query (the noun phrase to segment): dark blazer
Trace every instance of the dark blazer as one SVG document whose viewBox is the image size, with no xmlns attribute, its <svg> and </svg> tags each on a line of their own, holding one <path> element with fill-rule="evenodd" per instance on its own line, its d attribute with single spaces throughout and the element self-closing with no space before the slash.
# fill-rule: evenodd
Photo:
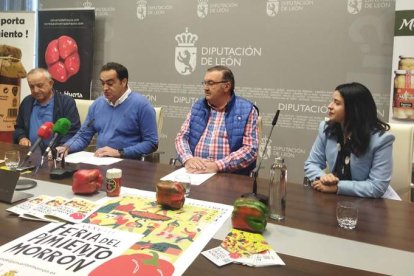
<svg viewBox="0 0 414 276">
<path fill-rule="evenodd" d="M 65 136 L 60 139 L 59 144 L 63 144 L 69 139 L 76 134 L 76 132 L 81 128 L 80 119 L 76 104 L 73 98 L 69 96 L 55 92 L 54 93 L 54 101 L 53 120 L 53 124 L 59 119 L 64 117 L 71 121 L 71 127 L 69 131 Z M 18 116 L 16 121 L 15 130 L 13 136 L 13 143 L 18 144 L 19 140 L 25 137 L 29 138 L 30 121 L 30 117 L 32 112 L 33 106 L 35 100 L 31 95 L 27 95 L 20 104 Z"/>
</svg>

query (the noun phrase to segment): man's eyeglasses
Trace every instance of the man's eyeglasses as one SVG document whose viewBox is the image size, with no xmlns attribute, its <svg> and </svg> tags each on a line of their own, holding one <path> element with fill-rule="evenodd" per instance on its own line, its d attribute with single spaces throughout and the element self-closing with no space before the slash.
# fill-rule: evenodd
<svg viewBox="0 0 414 276">
<path fill-rule="evenodd" d="M 215 82 L 217 81 L 208 80 L 210 81 L 203 81 L 200 83 L 204 86 L 211 86 L 221 83 L 225 83 L 230 81 L 226 80 L 220 81 Z"/>
</svg>

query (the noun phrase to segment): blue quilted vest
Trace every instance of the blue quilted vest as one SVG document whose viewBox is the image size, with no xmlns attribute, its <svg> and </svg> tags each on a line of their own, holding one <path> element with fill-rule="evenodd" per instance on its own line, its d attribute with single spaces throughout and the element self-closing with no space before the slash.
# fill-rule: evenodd
<svg viewBox="0 0 414 276">
<path fill-rule="evenodd" d="M 240 97 L 233 95 L 226 108 L 225 121 L 226 130 L 229 142 L 231 152 L 236 151 L 242 147 L 244 130 L 250 113 L 253 107 L 252 103 Z M 201 99 L 194 103 L 192 108 L 189 129 L 190 127 L 189 136 L 189 145 L 192 153 L 194 154 L 195 148 L 203 133 L 207 125 L 209 117 L 210 109 L 205 99 Z M 256 162 L 254 162 L 246 168 L 231 172 L 238 174 L 249 175 L 251 171 L 255 168 Z"/>
</svg>

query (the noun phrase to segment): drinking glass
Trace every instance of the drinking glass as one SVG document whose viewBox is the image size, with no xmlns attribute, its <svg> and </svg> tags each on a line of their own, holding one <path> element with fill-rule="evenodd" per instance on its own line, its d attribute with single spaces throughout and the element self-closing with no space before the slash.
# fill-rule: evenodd
<svg viewBox="0 0 414 276">
<path fill-rule="evenodd" d="M 353 229 L 356 227 L 358 220 L 358 209 L 356 205 L 354 203 L 346 201 L 342 201 L 337 203 L 336 215 L 337 217 L 338 224 L 341 228 L 348 229 Z"/>
<path fill-rule="evenodd" d="M 9 151 L 6 151 L 5 154 L 5 158 L 4 156 L 6 166 L 11 170 L 16 170 L 19 165 L 20 161 L 20 152 L 17 150 L 13 150 Z"/>
<path fill-rule="evenodd" d="M 191 179 L 190 175 L 186 175 L 188 174 L 184 175 L 179 175 L 175 176 L 174 181 L 180 183 L 185 189 L 185 197 L 189 197 L 191 188 Z"/>
</svg>

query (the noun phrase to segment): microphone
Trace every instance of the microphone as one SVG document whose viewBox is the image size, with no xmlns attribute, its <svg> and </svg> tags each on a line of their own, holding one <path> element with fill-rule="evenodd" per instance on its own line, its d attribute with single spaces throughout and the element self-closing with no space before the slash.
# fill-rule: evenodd
<svg viewBox="0 0 414 276">
<path fill-rule="evenodd" d="M 27 166 L 23 166 L 24 163 L 29 159 L 31 155 L 36 149 L 40 144 L 40 143 L 43 139 L 45 140 L 49 139 L 52 133 L 52 129 L 54 125 L 52 122 L 44 122 L 39 128 L 37 133 L 38 137 L 38 138 L 35 142 L 31 147 L 25 158 L 21 164 L 20 164 L 16 170 L 17 171 L 21 172 L 32 169 L 37 168 L 35 172 L 32 175 L 36 174 L 39 167 L 37 166 L 38 167 L 31 165 Z M 16 184 L 15 190 L 17 190 L 17 191 L 30 189 L 36 186 L 37 182 L 33 180 L 27 179 L 19 179 Z"/>
<path fill-rule="evenodd" d="M 61 118 L 59 119 L 58 119 L 53 127 L 53 129 L 54 135 L 45 151 L 44 155 L 42 156 L 47 156 L 51 149 L 55 144 L 58 138 L 67 134 L 70 129 L 71 125 L 71 121 L 66 118 Z"/>
<path fill-rule="evenodd" d="M 64 178 L 72 176 L 75 171 L 78 169 L 74 168 L 66 167 L 65 161 L 65 157 L 66 151 L 68 151 L 70 147 L 76 140 L 79 135 L 74 139 L 72 140 L 70 144 L 66 147 L 65 151 L 60 155 L 62 156 L 61 163 L 61 168 L 55 168 L 51 170 L 50 175 L 49 175 L 51 179 L 64 179 Z M 81 133 L 93 126 L 93 124 L 95 120 L 95 118 L 93 118 L 87 123 L 86 128 L 80 129 L 77 133 Z"/>
<path fill-rule="evenodd" d="M 253 170 L 251 174 L 252 177 L 253 175 L 253 193 L 243 194 L 242 197 L 251 197 L 256 198 L 262 202 L 267 205 L 268 203 L 268 197 L 264 195 L 258 194 L 257 193 L 257 179 L 261 165 L 262 162 L 264 158 L 265 153 L 267 149 L 268 144 L 274 128 L 278 120 L 279 115 L 281 110 L 277 110 L 275 115 L 272 121 L 272 126 L 267 140 L 264 149 L 263 147 L 263 152 L 258 165 Z"/>
<path fill-rule="evenodd" d="M 31 147 L 25 158 L 22 163 L 22 164 L 28 160 L 33 152 L 39 147 L 41 141 L 49 139 L 52 133 L 53 123 L 51 122 L 44 122 L 39 128 L 37 132 L 38 137 L 34 144 Z"/>
</svg>

